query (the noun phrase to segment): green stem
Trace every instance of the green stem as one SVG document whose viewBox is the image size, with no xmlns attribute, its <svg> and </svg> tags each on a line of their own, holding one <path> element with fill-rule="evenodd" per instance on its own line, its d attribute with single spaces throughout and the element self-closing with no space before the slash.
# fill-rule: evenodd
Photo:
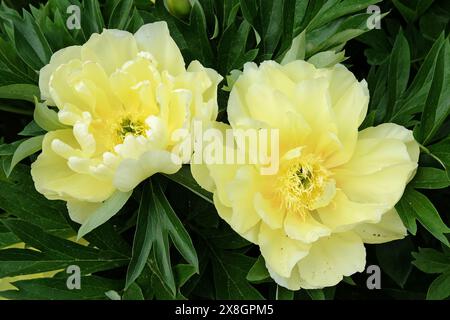
<svg viewBox="0 0 450 320">
<path fill-rule="evenodd" d="M 446 170 L 446 167 L 444 163 L 427 148 L 421 144 L 419 142 L 419 146 L 422 151 L 434 159 Z"/>
</svg>

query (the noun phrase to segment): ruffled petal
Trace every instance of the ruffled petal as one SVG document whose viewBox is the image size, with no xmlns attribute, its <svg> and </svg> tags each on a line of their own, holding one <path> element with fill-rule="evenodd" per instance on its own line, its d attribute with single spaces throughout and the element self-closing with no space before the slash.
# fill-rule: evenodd
<svg viewBox="0 0 450 320">
<path fill-rule="evenodd" d="M 167 151 L 161 150 L 153 150 L 144 153 L 137 159 L 126 159 L 121 162 L 116 171 L 114 179 L 114 186 L 119 190 L 123 192 L 127 192 L 133 189 L 141 182 L 156 173 L 175 174 L 181 167 L 181 160 L 173 154 Z"/>
<path fill-rule="evenodd" d="M 68 160 L 59 154 L 55 153 L 55 148 L 73 148 L 72 150 L 78 149 L 79 145 L 75 139 L 71 130 L 58 130 L 47 133 L 44 139 L 42 152 L 37 159 L 32 165 L 31 174 L 35 184 L 36 190 L 44 195 L 51 200 L 65 200 L 78 199 L 82 201 L 99 202 L 104 201 L 112 195 L 115 189 L 111 182 L 107 180 L 98 179 L 89 174 L 81 174 L 74 171 L 69 167 Z M 57 150 L 61 153 L 64 150 Z M 61 143 L 61 147 L 57 146 Z"/>
<path fill-rule="evenodd" d="M 68 62 L 73 59 L 81 59 L 81 46 L 70 46 L 62 49 L 53 54 L 49 63 L 40 70 L 39 75 L 39 86 L 42 100 L 46 100 L 49 105 L 54 105 L 54 102 L 51 98 L 49 88 L 49 84 L 51 77 L 53 73 L 59 66 Z"/>
<path fill-rule="evenodd" d="M 158 63 L 158 70 L 168 70 L 171 75 L 175 76 L 185 71 L 185 63 L 180 51 L 174 40 L 172 39 L 166 22 L 161 21 L 142 26 L 135 34 L 137 45 L 140 51 L 144 51 L 150 53 Z"/>
<path fill-rule="evenodd" d="M 110 75 L 125 64 L 126 62 L 134 59 L 138 53 L 138 48 L 135 39 L 132 34 L 126 31 L 111 29 L 106 29 L 100 34 L 93 34 L 88 41 L 82 47 L 81 55 L 83 61 L 92 61 L 100 64 L 108 75 Z"/>
</svg>

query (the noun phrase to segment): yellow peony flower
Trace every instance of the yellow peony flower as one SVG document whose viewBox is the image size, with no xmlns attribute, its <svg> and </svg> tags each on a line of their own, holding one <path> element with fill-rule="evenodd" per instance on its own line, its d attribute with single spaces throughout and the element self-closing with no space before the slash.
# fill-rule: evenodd
<svg viewBox="0 0 450 320">
<path fill-rule="evenodd" d="M 342 278 L 365 270 L 365 243 L 380 243 L 403 238 L 407 233 L 394 207 L 401 197 L 406 185 L 413 176 L 417 167 L 419 148 L 410 131 L 396 124 L 388 123 L 357 132 L 367 112 L 369 95 L 365 81 L 360 82 L 341 64 L 329 69 L 316 69 L 313 65 L 303 61 L 295 61 L 283 66 L 271 61 L 265 61 L 258 68 L 253 62 L 246 65 L 243 73 L 233 86 L 228 105 L 228 114 L 232 129 L 279 128 L 279 169 L 275 175 L 261 175 L 261 165 L 249 163 L 230 165 L 225 164 L 191 165 L 192 173 L 201 186 L 214 193 L 214 202 L 220 216 L 240 235 L 259 246 L 272 278 L 280 285 L 293 290 L 319 288 L 336 285 Z"/>
<path fill-rule="evenodd" d="M 104 30 L 102 34 L 93 34 L 87 43 L 82 46 L 69 47 L 56 52 L 48 65 L 41 70 L 39 83 L 42 99 L 58 109 L 58 119 L 63 129 L 48 132 L 44 139 L 42 152 L 32 167 L 31 173 L 37 190 L 48 198 L 67 201 L 70 217 L 78 223 L 85 223 L 101 206 L 103 202 L 119 192 L 129 194 L 143 180 L 158 172 L 172 174 L 180 170 L 181 164 L 172 152 L 178 143 L 171 136 L 176 129 L 189 129 L 193 120 L 208 122 L 217 119 L 217 85 L 222 79 L 214 70 L 205 68 L 197 61 L 193 61 L 187 69 L 179 49 L 171 37 L 166 22 L 158 22 L 142 26 L 135 34 L 117 30 Z M 104 217 L 98 221 L 90 221 L 91 226 L 100 224 L 110 217 Z"/>
</svg>

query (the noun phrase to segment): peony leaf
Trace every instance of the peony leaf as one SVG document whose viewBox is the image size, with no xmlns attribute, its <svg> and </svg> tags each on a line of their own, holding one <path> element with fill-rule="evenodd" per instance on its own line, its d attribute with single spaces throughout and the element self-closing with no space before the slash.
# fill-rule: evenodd
<svg viewBox="0 0 450 320">
<path fill-rule="evenodd" d="M 442 189 L 450 186 L 450 180 L 445 170 L 443 170 L 431 167 L 419 167 L 415 176 L 413 180 L 411 181 L 410 186 L 414 188 L 421 189 Z"/>
<path fill-rule="evenodd" d="M 8 179 L 0 174 L 0 208 L 6 212 L 13 213 L 15 216 L 44 229 L 53 234 L 67 234 L 68 231 L 71 231 L 73 236 L 73 230 L 67 224 L 63 214 L 66 210 L 62 202 L 54 201 L 49 201 L 36 191 L 30 175 L 30 167 L 19 164 Z"/>
<path fill-rule="evenodd" d="M 388 118 L 390 118 L 396 109 L 396 102 L 406 89 L 409 80 L 410 64 L 410 50 L 408 42 L 401 30 L 397 36 L 390 57 L 388 70 L 387 87 L 387 94 L 388 98 L 387 113 Z"/>
<path fill-rule="evenodd" d="M 426 196 L 409 187 L 408 186 L 402 198 L 396 206 L 397 211 L 400 217 L 407 228 L 414 235 L 416 231 L 416 225 L 415 220 L 417 219 L 433 236 L 444 244 L 450 247 L 450 244 L 445 234 L 450 233 L 450 229 L 445 224 L 442 220 L 438 212 L 434 206 Z"/>
<path fill-rule="evenodd" d="M 78 265 L 83 275 L 99 271 L 113 269 L 124 265 L 129 261 L 128 257 L 116 253 L 111 251 L 95 249 L 64 239 L 51 235 L 40 228 L 29 223 L 18 219 L 5 219 L 1 222 L 23 242 L 34 250 L 26 249 L 5 249 L 0 251 L 0 278 L 27 274 L 31 274 L 52 271 L 61 269 L 65 269 L 71 265 Z"/>
<path fill-rule="evenodd" d="M 132 257 L 128 269 L 126 279 L 125 289 L 128 289 L 140 275 L 146 264 L 153 243 L 151 233 L 151 215 L 154 214 L 154 202 L 150 208 L 150 202 L 152 198 L 152 190 L 150 185 L 146 183 L 143 190 L 140 202 L 136 227 L 133 243 Z"/>
<path fill-rule="evenodd" d="M 275 299 L 278 300 L 293 300 L 294 298 L 294 291 L 292 291 L 278 285 L 277 284 L 276 291 L 276 295 Z"/>
<path fill-rule="evenodd" d="M 291 47 L 286 53 L 283 58 L 281 62 L 283 65 L 296 60 L 302 60 L 305 58 L 306 50 L 306 33 L 304 30 L 303 32 L 293 39 Z"/>
<path fill-rule="evenodd" d="M 450 113 L 450 41 L 447 39 L 441 49 L 437 58 L 435 70 L 428 95 L 425 104 L 417 133 L 417 140 L 426 146 L 431 140 L 439 129 Z"/>
<path fill-rule="evenodd" d="M 14 84 L 0 87 L 0 98 L 5 99 L 12 99 L 23 100 L 31 102 L 34 102 L 34 97 L 39 95 L 39 89 L 37 86 L 29 84 Z"/>
<path fill-rule="evenodd" d="M 252 265 L 253 259 L 241 254 L 229 252 L 220 251 L 210 246 L 211 257 L 213 265 L 213 272 L 217 299 L 246 299 L 257 300 L 264 299 L 262 295 L 252 286 L 246 281 L 245 277 Z"/>
<path fill-rule="evenodd" d="M 144 300 L 144 298 L 142 290 L 136 283 L 132 283 L 125 291 L 123 295 L 121 300 Z"/>
<path fill-rule="evenodd" d="M 156 258 L 156 265 L 166 285 L 170 288 L 173 295 L 176 293 L 175 286 L 175 281 L 171 264 L 170 255 L 169 236 L 180 253 L 194 268 L 198 273 L 198 260 L 196 252 L 189 235 L 181 223 L 165 197 L 160 186 L 156 183 L 149 182 L 144 188 L 138 215 L 137 227 L 133 244 L 133 255 L 127 273 L 126 289 L 139 277 L 142 272 L 148 259 L 152 247 Z"/>
<path fill-rule="evenodd" d="M 3 297 L 11 299 L 44 300 L 42 299 L 53 300 L 104 300 L 108 298 L 104 293 L 113 290 L 119 290 L 120 286 L 120 281 L 104 278 L 90 275 L 92 276 L 84 276 L 80 278 L 81 290 L 67 290 L 67 277 L 57 278 L 46 278 L 27 280 L 17 281 L 12 284 L 18 288 L 17 292 L 16 290 L 1 292 L 0 293 Z"/>
<path fill-rule="evenodd" d="M 208 202 L 213 203 L 212 194 L 200 187 L 193 177 L 188 166 L 183 166 L 177 173 L 169 175 L 164 175 L 169 179 L 181 185 Z"/>
<path fill-rule="evenodd" d="M 434 249 L 428 248 L 419 248 L 419 252 L 413 252 L 412 255 L 415 259 L 412 263 L 420 270 L 423 272 L 432 274 L 437 273 L 442 273 L 450 271 L 450 255 L 442 253 Z"/>
<path fill-rule="evenodd" d="M 308 62 L 314 64 L 316 68 L 325 68 L 332 67 L 337 64 L 347 59 L 345 56 L 345 52 L 343 51 L 336 53 L 332 51 L 323 51 L 325 52 L 320 52 L 308 59 Z"/>
<path fill-rule="evenodd" d="M 27 124 L 24 128 L 18 135 L 23 136 L 38 136 L 47 133 L 33 120 Z"/>
<path fill-rule="evenodd" d="M 450 272 L 446 272 L 435 279 L 430 286 L 427 293 L 427 300 L 443 300 L 449 297 L 450 295 Z"/>
<path fill-rule="evenodd" d="M 131 196 L 133 191 L 128 192 L 124 192 L 116 191 L 111 197 L 102 203 L 90 214 L 88 219 L 83 223 L 78 231 L 77 239 L 80 239 L 93 230 L 103 224 L 119 212 L 126 203 Z"/>
<path fill-rule="evenodd" d="M 68 127 L 59 122 L 58 116 L 57 112 L 49 108 L 44 102 L 42 103 L 38 102 L 37 98 L 35 98 L 34 120 L 38 125 L 38 126 L 47 131 L 50 131 L 67 128 Z"/>
<path fill-rule="evenodd" d="M 42 149 L 42 142 L 44 138 L 43 134 L 42 136 L 33 137 L 22 142 L 17 148 L 14 153 L 9 167 L 9 171 L 7 173 L 7 177 L 9 177 L 11 173 L 17 164 L 24 159 L 29 156 L 34 154 Z"/>
<path fill-rule="evenodd" d="M 266 280 L 270 278 L 270 275 L 266 267 L 265 263 L 264 258 L 260 255 L 254 264 L 249 271 L 246 277 L 248 281 L 257 283 Z"/>
</svg>

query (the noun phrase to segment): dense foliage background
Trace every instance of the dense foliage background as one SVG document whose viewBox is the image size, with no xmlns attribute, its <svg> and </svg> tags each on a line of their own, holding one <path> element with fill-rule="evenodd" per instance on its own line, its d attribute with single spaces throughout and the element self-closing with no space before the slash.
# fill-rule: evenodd
<svg viewBox="0 0 450 320">
<path fill-rule="evenodd" d="M 186 14 L 170 12 L 160 0 L 154 5 L 148 0 L 54 0 L 46 1 L 4 0 L 0 9 L 0 279 L 12 281 L 19 290 L 0 291 L 0 296 L 16 299 L 253 299 L 365 299 L 384 298 L 407 299 L 447 299 L 450 295 L 450 251 L 448 238 L 450 218 L 450 118 L 450 51 L 449 34 L 450 2 L 446 0 L 273 0 L 193 0 L 191 11 Z M 296 57 L 308 59 L 320 65 L 339 62 L 348 57 L 344 62 L 360 79 L 367 79 L 371 95 L 370 108 L 364 127 L 392 121 L 412 129 L 421 146 L 420 169 L 396 207 L 410 235 L 402 240 L 375 246 L 367 245 L 367 265 L 379 265 L 382 271 L 381 290 L 369 290 L 365 284 L 369 274 L 363 273 L 345 279 L 335 287 L 318 290 L 301 290 L 295 293 L 279 287 L 269 278 L 258 249 L 238 236 L 219 218 L 211 201 L 211 195 L 201 190 L 194 182 L 187 166 L 174 176 L 156 176 L 136 189 L 131 200 L 114 218 L 85 237 L 88 246 L 67 240 L 75 235 L 78 226 L 69 220 L 64 203 L 47 200 L 35 191 L 29 172 L 38 137 L 46 132 L 39 126 L 39 112 L 35 113 L 35 96 L 39 97 L 38 72 L 49 60 L 53 52 L 70 45 L 83 44 L 91 34 L 106 28 L 117 28 L 135 32 L 142 24 L 165 19 L 187 63 L 196 59 L 206 66 L 215 68 L 226 78 L 219 93 L 220 121 L 226 121 L 227 86 L 232 84 L 232 70 L 241 69 L 246 61 L 281 60 L 293 44 Z M 65 269 L 70 265 L 79 265 L 82 273 L 81 290 L 67 290 Z M 73 3 L 81 9 L 81 30 L 67 30 L 67 9 Z M 372 4 L 378 5 L 383 15 L 380 29 L 369 30 L 366 20 L 372 17 L 365 9 Z M 14 278 L 18 276 L 56 271 L 39 279 Z M 334 51 L 324 58 L 324 51 Z M 14 245 L 23 242 L 26 247 Z"/>
</svg>

